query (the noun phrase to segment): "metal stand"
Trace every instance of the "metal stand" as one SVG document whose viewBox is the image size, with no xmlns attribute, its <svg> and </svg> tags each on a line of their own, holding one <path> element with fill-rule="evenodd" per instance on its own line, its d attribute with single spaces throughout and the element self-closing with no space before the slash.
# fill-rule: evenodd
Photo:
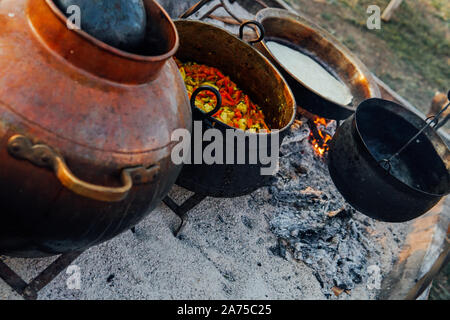
<svg viewBox="0 0 450 320">
<path fill-rule="evenodd" d="M 181 223 L 177 230 L 174 233 L 175 237 L 178 237 L 184 229 L 188 221 L 188 212 L 191 210 L 204 200 L 207 196 L 203 194 L 196 193 L 179 206 L 173 199 L 168 196 L 162 201 L 181 219 Z"/>
<path fill-rule="evenodd" d="M 26 300 L 36 300 L 40 291 L 51 282 L 63 271 L 73 263 L 83 252 L 72 252 L 60 256 L 59 258 L 50 265 L 29 283 L 26 283 L 21 277 L 2 261 L 0 259 L 0 278 L 22 297 Z"/>
<path fill-rule="evenodd" d="M 220 0 L 220 3 L 216 5 L 209 10 L 204 15 L 199 18 L 199 20 L 203 20 L 207 18 L 215 19 L 229 24 L 233 24 L 240 25 L 244 21 L 237 16 L 229 9 L 224 0 Z M 186 19 L 188 18 L 197 12 L 207 4 L 213 1 L 211 0 L 202 0 L 188 10 L 180 16 L 180 19 Z M 223 8 L 231 17 L 233 20 L 224 19 L 221 17 L 211 15 L 219 8 Z M 270 7 L 262 0 L 254 0 L 264 8 Z M 229 0 L 231 4 L 237 1 L 235 0 Z"/>
<path fill-rule="evenodd" d="M 202 0 L 180 16 L 181 19 L 185 19 L 188 18 L 197 12 L 207 4 L 213 1 L 211 0 Z M 199 20 L 202 20 L 208 17 L 215 11 L 219 8 L 222 7 L 234 18 L 239 22 L 241 22 L 239 18 L 235 17 L 231 11 L 225 4 L 223 0 L 220 0 L 220 4 L 216 5 L 200 18 Z M 234 0 L 230 0 L 230 3 L 234 3 L 236 1 Z"/>
</svg>

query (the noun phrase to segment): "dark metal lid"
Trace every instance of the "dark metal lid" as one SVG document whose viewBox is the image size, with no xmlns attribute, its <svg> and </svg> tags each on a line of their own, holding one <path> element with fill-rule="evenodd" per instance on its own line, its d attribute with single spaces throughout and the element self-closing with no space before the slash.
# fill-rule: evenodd
<svg viewBox="0 0 450 320">
<path fill-rule="evenodd" d="M 99 40 L 117 48 L 127 51 L 134 51 L 142 45 L 145 39 L 147 23 L 147 17 L 145 8 L 142 0 L 52 0 L 67 17 L 79 14 L 80 28 Z"/>
</svg>

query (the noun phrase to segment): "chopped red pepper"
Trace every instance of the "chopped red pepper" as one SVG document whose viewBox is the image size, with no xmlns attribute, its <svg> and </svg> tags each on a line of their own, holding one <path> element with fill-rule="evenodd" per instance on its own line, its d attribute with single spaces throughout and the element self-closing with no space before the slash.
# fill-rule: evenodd
<svg viewBox="0 0 450 320">
<path fill-rule="evenodd" d="M 184 69 L 183 75 L 187 86 L 189 98 L 199 86 L 211 84 L 219 89 L 222 99 L 222 107 L 213 117 L 233 127 L 238 128 L 246 127 L 249 130 L 253 130 L 257 132 L 261 129 L 270 130 L 264 120 L 264 115 L 261 109 L 251 101 L 248 95 L 244 94 L 230 78 L 223 75 L 218 69 L 193 63 L 182 63 L 176 59 L 177 66 Z M 216 105 L 217 99 L 213 93 L 208 91 L 203 91 L 198 95 L 197 100 L 202 102 L 201 107 L 205 111 L 210 111 L 212 106 Z M 237 108 L 240 103 L 244 103 L 246 107 Z M 221 117 L 224 112 L 228 113 Z M 239 122 L 244 118 L 246 121 Z"/>
</svg>

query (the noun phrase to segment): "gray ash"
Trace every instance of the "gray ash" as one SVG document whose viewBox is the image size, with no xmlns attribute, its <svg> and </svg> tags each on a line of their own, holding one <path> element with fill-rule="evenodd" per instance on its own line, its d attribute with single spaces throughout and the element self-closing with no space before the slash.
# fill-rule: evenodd
<svg viewBox="0 0 450 320">
<path fill-rule="evenodd" d="M 325 159 L 316 154 L 308 139 L 310 132 L 305 120 L 301 125 L 297 124 L 286 139 L 281 148 L 282 155 L 279 172 L 275 178 L 273 185 L 269 188 L 270 204 L 276 208 L 270 222 L 272 231 L 276 234 L 292 253 L 294 258 L 300 260 L 313 269 L 315 274 L 323 289 L 324 294 L 329 296 L 333 287 L 337 287 L 344 290 L 351 290 L 358 284 L 363 282 L 369 262 L 369 257 L 377 251 L 367 236 L 367 227 L 371 225 L 372 221 L 356 213 L 345 201 L 335 187 L 329 175 Z M 330 129 L 334 132 L 336 124 L 332 124 Z"/>
</svg>

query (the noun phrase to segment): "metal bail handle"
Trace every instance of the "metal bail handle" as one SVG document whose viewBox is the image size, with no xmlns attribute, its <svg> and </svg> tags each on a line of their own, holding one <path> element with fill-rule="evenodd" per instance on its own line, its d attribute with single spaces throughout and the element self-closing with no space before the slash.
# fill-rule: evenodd
<svg viewBox="0 0 450 320">
<path fill-rule="evenodd" d="M 33 145 L 31 141 L 27 137 L 20 135 L 16 135 L 11 137 L 8 143 L 8 152 L 16 158 L 29 161 L 35 165 L 52 169 L 62 185 L 73 192 L 84 197 L 95 200 L 105 202 L 120 202 L 126 198 L 134 184 L 146 184 L 155 181 L 159 175 L 160 168 L 158 164 L 148 168 L 138 167 L 123 169 L 121 176 L 122 187 L 108 187 L 96 185 L 78 179 L 71 171 L 68 167 L 63 158 L 49 147 L 41 144 Z"/>
<path fill-rule="evenodd" d="M 431 127 L 435 130 L 437 130 L 448 121 L 448 115 L 440 125 L 440 119 L 446 110 L 450 107 L 450 103 L 447 103 L 446 106 L 441 109 L 435 116 L 429 117 L 426 121 L 426 125 L 420 130 L 404 145 L 394 154 L 388 158 L 379 161 L 379 164 L 386 170 L 390 173 L 392 168 L 392 160 L 398 156 L 414 142 L 425 130 Z M 450 90 L 447 96 L 448 100 L 450 100 Z"/>
<path fill-rule="evenodd" d="M 248 41 L 249 44 L 255 44 L 260 42 L 264 40 L 265 36 L 265 30 L 263 26 L 260 22 L 253 20 L 243 22 L 240 26 L 239 33 L 239 37 L 242 41 L 244 37 L 244 30 L 246 26 L 251 25 L 256 25 L 259 30 L 259 38 L 257 39 Z"/>
<path fill-rule="evenodd" d="M 222 98 L 220 92 L 215 88 L 211 86 L 208 86 L 204 85 L 206 86 L 201 86 L 196 89 L 192 94 L 190 103 L 193 110 L 199 110 L 205 118 L 209 118 L 218 112 L 222 106 Z M 213 110 L 207 113 L 198 108 L 195 103 L 196 101 L 197 96 L 204 91 L 208 91 L 213 92 L 217 99 L 217 104 Z"/>
</svg>

